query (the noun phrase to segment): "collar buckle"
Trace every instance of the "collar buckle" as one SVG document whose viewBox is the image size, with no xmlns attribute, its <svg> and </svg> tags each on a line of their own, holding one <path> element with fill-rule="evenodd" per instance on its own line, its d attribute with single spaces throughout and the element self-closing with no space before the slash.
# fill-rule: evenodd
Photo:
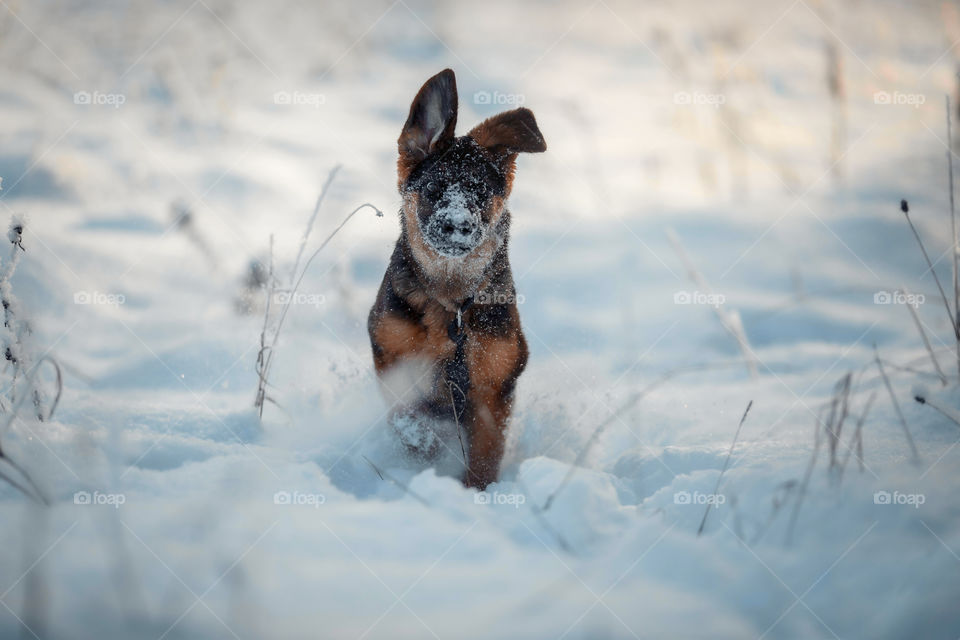
<svg viewBox="0 0 960 640">
<path fill-rule="evenodd" d="M 463 318 L 463 314 L 471 308 L 474 303 L 474 296 L 469 296 L 458 308 L 455 316 L 448 325 L 448 337 L 454 342 L 459 344 L 465 339 L 465 335 Z"/>
</svg>

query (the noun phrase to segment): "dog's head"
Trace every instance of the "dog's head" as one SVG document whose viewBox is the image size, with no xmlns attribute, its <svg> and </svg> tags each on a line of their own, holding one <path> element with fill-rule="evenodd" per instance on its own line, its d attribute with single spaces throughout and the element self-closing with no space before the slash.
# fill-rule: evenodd
<svg viewBox="0 0 960 640">
<path fill-rule="evenodd" d="M 399 187 L 404 199 L 403 215 L 406 232 L 428 257 L 458 258 L 467 256 L 479 249 L 495 234 L 504 232 L 506 202 L 511 190 L 517 154 L 521 152 L 543 152 L 547 148 L 532 112 L 524 107 L 493 116 L 475 127 L 465 136 L 455 137 L 458 103 L 454 71 L 447 69 L 426 81 L 412 102 L 407 120 L 398 141 L 399 156 L 398 167 Z"/>
</svg>

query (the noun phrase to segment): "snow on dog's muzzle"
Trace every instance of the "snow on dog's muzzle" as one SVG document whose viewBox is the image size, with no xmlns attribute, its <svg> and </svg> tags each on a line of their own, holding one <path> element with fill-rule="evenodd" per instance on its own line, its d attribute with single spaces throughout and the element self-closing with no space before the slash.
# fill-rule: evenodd
<svg viewBox="0 0 960 640">
<path fill-rule="evenodd" d="M 481 220 L 479 215 L 472 212 L 457 194 L 453 194 L 435 210 L 423 230 L 427 242 L 440 254 L 453 257 L 460 256 L 468 253 L 480 244 L 482 237 Z"/>
</svg>

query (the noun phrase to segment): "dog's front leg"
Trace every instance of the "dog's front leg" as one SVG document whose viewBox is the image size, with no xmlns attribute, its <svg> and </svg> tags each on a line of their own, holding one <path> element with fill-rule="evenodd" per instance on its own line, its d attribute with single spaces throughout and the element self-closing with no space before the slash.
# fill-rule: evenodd
<svg viewBox="0 0 960 640">
<path fill-rule="evenodd" d="M 467 361 L 470 374 L 469 409 L 466 424 L 469 441 L 469 460 L 464 480 L 466 486 L 484 489 L 489 484 L 497 480 L 504 451 L 516 380 L 524 368 L 527 357 L 527 346 L 522 334 L 517 328 L 503 336 L 493 336 L 480 333 L 472 336 L 468 344 Z"/>
</svg>

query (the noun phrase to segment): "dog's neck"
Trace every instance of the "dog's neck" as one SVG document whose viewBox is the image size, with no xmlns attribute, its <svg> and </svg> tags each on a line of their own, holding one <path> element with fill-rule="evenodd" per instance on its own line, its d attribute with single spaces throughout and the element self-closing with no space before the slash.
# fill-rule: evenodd
<svg viewBox="0 0 960 640">
<path fill-rule="evenodd" d="M 505 268 L 509 269 L 506 257 L 508 240 L 509 214 L 505 212 L 504 218 L 500 222 L 475 249 L 465 256 L 453 258 L 440 255 L 425 242 L 418 230 L 409 228 L 411 216 L 402 216 L 403 228 L 399 243 L 408 272 L 395 274 L 395 285 L 398 291 L 416 292 L 418 298 L 423 297 L 427 300 L 410 300 L 417 307 L 426 306 L 414 303 L 432 301 L 450 312 L 454 312 L 479 291 L 493 288 L 500 289 L 496 284 L 502 278 L 497 275 Z"/>
<path fill-rule="evenodd" d="M 495 270 L 495 252 L 482 262 L 478 259 L 473 260 L 468 268 L 464 268 L 464 261 L 441 257 L 433 260 L 420 248 L 401 238 L 399 243 L 404 257 L 404 268 L 394 275 L 395 287 L 406 298 L 414 298 L 409 300 L 412 306 L 423 309 L 431 302 L 437 303 L 447 311 L 454 312 L 480 289 L 488 287 Z"/>
</svg>

